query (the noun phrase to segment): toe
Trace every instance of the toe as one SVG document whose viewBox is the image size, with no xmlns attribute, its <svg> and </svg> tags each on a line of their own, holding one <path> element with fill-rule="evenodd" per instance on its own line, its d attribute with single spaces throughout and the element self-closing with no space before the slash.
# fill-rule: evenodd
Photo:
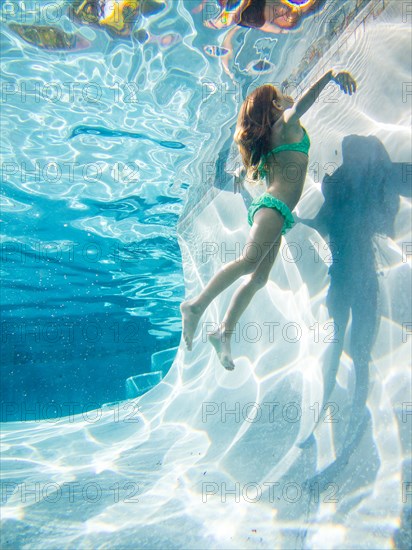
<svg viewBox="0 0 412 550">
<path fill-rule="evenodd" d="M 224 366 L 227 370 L 233 370 L 235 366 L 232 360 L 228 358 L 225 358 L 223 362 Z"/>
<path fill-rule="evenodd" d="M 188 350 L 190 350 L 190 341 L 187 336 L 184 336 L 184 341 Z"/>
</svg>

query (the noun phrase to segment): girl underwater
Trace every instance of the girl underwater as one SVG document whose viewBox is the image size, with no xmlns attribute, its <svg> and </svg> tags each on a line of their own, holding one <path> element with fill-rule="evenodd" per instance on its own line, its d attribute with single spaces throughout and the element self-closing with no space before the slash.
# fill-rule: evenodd
<svg viewBox="0 0 412 550">
<path fill-rule="evenodd" d="M 198 296 L 180 304 L 183 327 L 183 336 L 188 350 L 192 350 L 192 342 L 199 320 L 210 303 L 222 292 L 240 277 L 250 275 L 246 283 L 235 292 L 223 320 L 216 331 L 208 335 L 208 339 L 215 349 L 222 365 L 228 370 L 233 370 L 235 365 L 232 359 L 230 341 L 237 322 L 256 292 L 265 286 L 280 246 L 281 238 L 295 223 L 291 213 L 300 199 L 307 172 L 310 141 L 305 129 L 300 124 L 300 119 L 313 105 L 325 87 L 332 81 L 339 85 L 343 93 L 351 95 L 356 92 L 357 84 L 349 73 L 330 70 L 304 94 L 296 104 L 290 96 L 284 95 L 275 85 L 267 84 L 259 87 L 249 94 L 241 106 L 233 139 L 238 146 L 247 175 L 254 181 L 266 177 L 267 191 L 253 200 L 248 210 L 248 222 L 251 227 L 245 251 L 252 247 L 260 252 L 252 260 L 244 251 L 240 257 L 225 265 L 217 272 Z"/>
</svg>

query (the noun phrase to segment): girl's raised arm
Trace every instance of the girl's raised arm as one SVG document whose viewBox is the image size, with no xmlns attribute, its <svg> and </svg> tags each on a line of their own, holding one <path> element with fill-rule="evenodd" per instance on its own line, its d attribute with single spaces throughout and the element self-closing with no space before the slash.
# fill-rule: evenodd
<svg viewBox="0 0 412 550">
<path fill-rule="evenodd" d="M 351 75 L 347 72 L 336 73 L 332 70 L 330 70 L 310 88 L 294 106 L 290 109 L 285 110 L 283 117 L 285 123 L 296 123 L 308 110 L 315 102 L 329 82 L 333 81 L 338 84 L 344 93 L 349 93 L 349 95 L 356 92 L 357 86 L 355 81 Z"/>
</svg>

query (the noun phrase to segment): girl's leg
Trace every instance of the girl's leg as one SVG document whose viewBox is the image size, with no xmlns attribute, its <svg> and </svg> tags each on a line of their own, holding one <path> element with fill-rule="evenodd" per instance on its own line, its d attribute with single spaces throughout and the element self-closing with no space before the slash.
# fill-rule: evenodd
<svg viewBox="0 0 412 550">
<path fill-rule="evenodd" d="M 278 239 L 272 246 L 267 254 L 245 284 L 239 287 L 233 296 L 228 309 L 218 330 L 209 335 L 209 340 L 215 348 L 221 363 L 227 370 L 234 370 L 234 364 L 231 355 L 231 350 L 230 341 L 236 325 L 239 319 L 249 304 L 252 298 L 257 291 L 265 286 L 267 282 L 280 246 L 281 236 L 279 235 Z"/>
<path fill-rule="evenodd" d="M 200 318 L 212 300 L 240 277 L 254 272 L 262 260 L 272 247 L 274 242 L 279 235 L 284 222 L 283 216 L 278 211 L 271 208 L 264 207 L 256 212 L 253 225 L 250 231 L 249 237 L 241 257 L 229 263 L 219 270 L 199 295 L 193 299 L 183 302 L 180 307 L 183 324 L 183 337 L 189 350 L 191 350 L 193 336 Z"/>
</svg>

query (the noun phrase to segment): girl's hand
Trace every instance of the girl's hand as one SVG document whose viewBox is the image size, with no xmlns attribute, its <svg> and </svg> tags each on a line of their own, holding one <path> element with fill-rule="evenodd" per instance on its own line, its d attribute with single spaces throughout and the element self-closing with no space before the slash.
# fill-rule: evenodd
<svg viewBox="0 0 412 550">
<path fill-rule="evenodd" d="M 332 80 L 338 84 L 343 92 L 351 95 L 356 92 L 357 88 L 356 82 L 351 75 L 347 72 L 342 72 L 338 73 L 333 73 Z"/>
</svg>

